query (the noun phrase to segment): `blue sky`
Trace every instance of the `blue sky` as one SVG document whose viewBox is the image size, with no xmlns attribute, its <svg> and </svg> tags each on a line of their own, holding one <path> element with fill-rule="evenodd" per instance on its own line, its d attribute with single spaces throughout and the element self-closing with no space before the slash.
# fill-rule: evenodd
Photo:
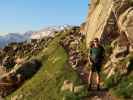
<svg viewBox="0 0 133 100">
<path fill-rule="evenodd" d="M 56 25 L 70 24 L 77 25 L 83 22 L 84 21 L 87 14 L 88 6 L 88 0 L 1 0 L 0 5 L 0 33 L 17 32 L 24 32 L 30 30 L 38 30 L 47 26 Z"/>
</svg>

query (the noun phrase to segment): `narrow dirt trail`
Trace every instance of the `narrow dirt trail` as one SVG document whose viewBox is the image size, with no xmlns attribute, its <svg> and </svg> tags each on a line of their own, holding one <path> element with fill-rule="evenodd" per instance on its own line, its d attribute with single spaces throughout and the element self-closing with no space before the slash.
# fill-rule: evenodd
<svg viewBox="0 0 133 100">
<path fill-rule="evenodd" d="M 113 96 L 111 94 L 108 90 L 109 89 L 103 89 L 105 88 L 98 90 L 94 87 L 91 87 L 93 88 L 89 90 L 88 89 L 89 93 L 88 96 L 83 99 L 84 100 L 119 100 L 117 99 Z M 81 78 L 82 80 L 87 82 L 88 80 L 87 79 L 89 74 L 88 73 L 83 71 L 83 74 L 82 72 Z M 93 78 L 92 82 L 93 84 L 92 85 L 94 86 L 95 84 L 94 80 Z M 93 76 L 94 79 L 95 77 Z"/>
<path fill-rule="evenodd" d="M 85 100 L 117 100 L 113 97 L 112 97 L 110 93 L 107 92 L 109 91 L 91 91 L 91 94 L 89 96 L 84 99 Z"/>
<path fill-rule="evenodd" d="M 75 44 L 76 48 L 71 48 L 71 43 L 75 41 L 75 39 L 81 38 L 82 41 L 83 37 L 82 39 L 80 35 L 81 34 L 76 33 L 78 34 L 73 33 L 75 34 L 71 34 L 71 36 L 68 35 L 68 36 L 61 40 L 61 44 L 64 48 L 68 54 L 69 59 L 68 60 L 69 63 L 72 67 L 79 75 L 84 82 L 87 83 L 88 83 L 88 81 L 89 71 L 85 70 L 84 69 L 84 65 L 85 67 L 87 62 L 88 64 L 88 59 L 86 59 L 86 57 L 83 53 L 78 51 L 77 49 L 79 45 L 81 42 L 80 40 L 79 42 Z M 91 90 L 88 90 L 89 92 L 88 96 L 83 99 L 84 100 L 119 100 L 117 99 L 116 99 L 110 94 L 108 90 L 102 89 L 98 91 L 95 89 Z M 91 80 L 93 81 L 93 79 Z M 91 82 L 93 83 L 95 82 Z"/>
</svg>

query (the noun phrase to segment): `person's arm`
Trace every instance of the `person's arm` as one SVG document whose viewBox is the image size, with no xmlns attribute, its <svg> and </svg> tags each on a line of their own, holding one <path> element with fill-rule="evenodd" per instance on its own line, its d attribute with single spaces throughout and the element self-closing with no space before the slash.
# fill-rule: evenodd
<svg viewBox="0 0 133 100">
<path fill-rule="evenodd" d="M 91 56 L 92 54 L 92 50 L 93 49 L 89 48 L 88 58 L 89 60 L 90 65 L 92 62 Z"/>
<path fill-rule="evenodd" d="M 87 50 L 88 54 L 88 58 L 89 58 L 91 53 L 91 49 L 90 48 Z"/>
</svg>

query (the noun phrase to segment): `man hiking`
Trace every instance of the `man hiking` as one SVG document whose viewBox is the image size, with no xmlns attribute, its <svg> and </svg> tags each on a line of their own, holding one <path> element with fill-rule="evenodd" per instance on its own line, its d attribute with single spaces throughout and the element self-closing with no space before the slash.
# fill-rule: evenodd
<svg viewBox="0 0 133 100">
<path fill-rule="evenodd" d="M 91 66 L 91 70 L 88 78 L 89 88 L 91 88 L 92 75 L 94 71 L 95 73 L 96 71 L 96 76 L 97 88 L 99 91 L 100 87 L 99 89 L 100 83 L 100 72 L 102 64 L 104 52 L 104 48 L 103 47 L 100 43 L 98 38 L 95 38 L 92 42 L 91 40 L 89 55 L 89 59 Z"/>
</svg>

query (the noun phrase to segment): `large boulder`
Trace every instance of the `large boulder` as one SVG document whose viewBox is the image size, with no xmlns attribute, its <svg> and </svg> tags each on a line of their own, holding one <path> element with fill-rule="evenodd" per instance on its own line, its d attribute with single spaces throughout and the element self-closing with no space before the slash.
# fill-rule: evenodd
<svg viewBox="0 0 133 100">
<path fill-rule="evenodd" d="M 61 91 L 68 91 L 72 92 L 74 87 L 74 86 L 73 82 L 69 80 L 65 80 L 62 87 L 61 86 Z"/>
</svg>

